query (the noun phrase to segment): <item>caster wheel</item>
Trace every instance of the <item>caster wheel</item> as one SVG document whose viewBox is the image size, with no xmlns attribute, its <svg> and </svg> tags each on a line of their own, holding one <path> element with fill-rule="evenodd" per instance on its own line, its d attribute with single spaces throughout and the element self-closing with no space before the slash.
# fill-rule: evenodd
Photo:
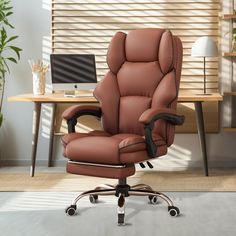
<svg viewBox="0 0 236 236">
<path fill-rule="evenodd" d="M 158 197 L 157 196 L 149 195 L 148 197 L 151 204 L 155 205 L 158 204 Z"/>
<path fill-rule="evenodd" d="M 126 225 L 125 224 L 125 220 L 124 217 L 125 219 L 125 214 L 118 214 L 118 226 Z"/>
<path fill-rule="evenodd" d="M 174 206 L 170 206 L 168 207 L 168 211 L 170 215 L 170 216 L 177 217 L 180 213 L 180 212 L 179 208 L 178 208 Z"/>
<path fill-rule="evenodd" d="M 68 216 L 72 216 L 76 215 L 76 209 L 77 209 L 76 205 L 71 205 L 65 209 L 65 211 Z"/>
<path fill-rule="evenodd" d="M 98 195 L 89 195 L 89 199 L 91 203 L 96 203 L 98 199 Z"/>
</svg>

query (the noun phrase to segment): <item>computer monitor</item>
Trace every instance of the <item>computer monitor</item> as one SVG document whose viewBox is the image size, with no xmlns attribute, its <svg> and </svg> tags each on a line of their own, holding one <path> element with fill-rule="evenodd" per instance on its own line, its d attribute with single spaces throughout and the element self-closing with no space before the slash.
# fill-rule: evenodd
<svg viewBox="0 0 236 236">
<path fill-rule="evenodd" d="M 66 90 L 64 91 L 73 90 L 90 90 L 95 88 L 97 82 L 96 69 L 95 59 L 95 55 L 91 54 L 50 54 L 51 69 L 51 73 L 52 83 L 53 90 Z"/>
</svg>

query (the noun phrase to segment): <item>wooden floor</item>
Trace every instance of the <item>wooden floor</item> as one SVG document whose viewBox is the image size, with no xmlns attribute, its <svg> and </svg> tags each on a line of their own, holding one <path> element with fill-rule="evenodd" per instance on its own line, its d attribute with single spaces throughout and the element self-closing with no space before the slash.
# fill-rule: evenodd
<svg viewBox="0 0 236 236">
<path fill-rule="evenodd" d="M 209 178 L 204 176 L 202 170 L 180 171 L 139 171 L 133 176 L 128 179 L 128 183 L 131 185 L 142 183 L 148 184 L 157 191 L 236 191 L 236 169 L 223 169 L 219 170 L 211 170 Z M 116 180 L 74 175 L 62 172 L 52 171 L 43 172 L 37 171 L 35 177 L 30 177 L 28 172 L 16 171 L 18 172 L 8 171 L 1 171 L 0 167 L 0 191 L 82 191 L 92 189 L 101 183 L 116 184 Z"/>
</svg>

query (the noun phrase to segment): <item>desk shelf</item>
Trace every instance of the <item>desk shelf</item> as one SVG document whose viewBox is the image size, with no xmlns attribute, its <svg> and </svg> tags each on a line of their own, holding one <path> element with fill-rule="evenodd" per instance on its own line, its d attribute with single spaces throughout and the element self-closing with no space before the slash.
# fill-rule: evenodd
<svg viewBox="0 0 236 236">
<path fill-rule="evenodd" d="M 225 57 L 236 57 L 236 52 L 224 52 L 223 55 Z"/>
<path fill-rule="evenodd" d="M 225 20 L 229 20 L 236 19 L 236 14 L 234 13 L 230 14 L 224 14 L 222 18 Z"/>
<path fill-rule="evenodd" d="M 224 92 L 224 96 L 236 96 L 236 91 L 230 91 L 228 92 Z"/>
<path fill-rule="evenodd" d="M 223 131 L 228 132 L 236 132 L 236 128 L 232 127 L 223 127 Z"/>
</svg>

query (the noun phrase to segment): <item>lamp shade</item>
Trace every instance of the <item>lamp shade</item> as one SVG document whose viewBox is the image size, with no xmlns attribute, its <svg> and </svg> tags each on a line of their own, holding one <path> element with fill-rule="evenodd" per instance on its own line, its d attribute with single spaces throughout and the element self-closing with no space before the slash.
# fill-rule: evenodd
<svg viewBox="0 0 236 236">
<path fill-rule="evenodd" d="M 194 57 L 214 57 L 218 55 L 218 52 L 217 47 L 215 42 L 211 37 L 205 36 L 203 37 L 201 37 L 195 41 L 192 47 L 191 55 Z"/>
</svg>

